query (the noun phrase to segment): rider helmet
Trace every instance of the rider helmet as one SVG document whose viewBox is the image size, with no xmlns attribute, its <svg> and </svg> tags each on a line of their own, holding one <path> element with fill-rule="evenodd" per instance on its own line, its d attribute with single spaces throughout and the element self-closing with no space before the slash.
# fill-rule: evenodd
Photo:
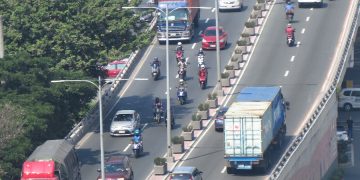
<svg viewBox="0 0 360 180">
<path fill-rule="evenodd" d="M 137 136 L 141 135 L 140 134 L 140 130 L 139 129 L 135 129 L 134 131 L 134 135 Z"/>
<path fill-rule="evenodd" d="M 156 97 L 155 100 L 156 103 L 159 103 L 160 101 L 159 97 Z"/>
<path fill-rule="evenodd" d="M 199 53 L 202 53 L 203 51 L 203 49 L 201 47 L 199 50 Z"/>
<path fill-rule="evenodd" d="M 158 57 L 156 57 L 155 56 L 154 61 L 158 61 Z"/>
<path fill-rule="evenodd" d="M 205 65 L 203 64 L 199 67 L 201 67 L 201 69 L 205 69 Z"/>
<path fill-rule="evenodd" d="M 181 46 L 183 44 L 180 42 L 178 42 L 178 46 Z"/>
<path fill-rule="evenodd" d="M 289 1 L 286 3 L 289 5 L 291 5 L 291 2 Z"/>
<path fill-rule="evenodd" d="M 287 27 L 291 27 L 291 26 L 290 22 L 287 26 Z"/>
<path fill-rule="evenodd" d="M 179 84 L 182 84 L 180 85 L 184 84 L 184 80 L 182 79 L 180 79 L 179 82 Z"/>
</svg>

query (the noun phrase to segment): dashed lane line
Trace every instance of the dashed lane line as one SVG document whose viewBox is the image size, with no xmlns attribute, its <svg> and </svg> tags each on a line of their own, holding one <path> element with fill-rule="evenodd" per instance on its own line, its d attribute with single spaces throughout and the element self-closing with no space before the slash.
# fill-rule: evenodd
<svg viewBox="0 0 360 180">
<path fill-rule="evenodd" d="M 290 60 L 290 62 L 293 62 L 295 58 L 295 56 L 292 56 Z"/>
</svg>

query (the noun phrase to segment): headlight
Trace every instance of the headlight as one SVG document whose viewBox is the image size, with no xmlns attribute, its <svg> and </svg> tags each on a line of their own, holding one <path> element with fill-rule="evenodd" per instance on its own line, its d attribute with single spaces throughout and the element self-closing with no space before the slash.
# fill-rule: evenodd
<svg viewBox="0 0 360 180">
<path fill-rule="evenodd" d="M 183 36 L 189 36 L 190 35 L 190 31 L 185 31 L 184 33 L 183 31 Z"/>
<path fill-rule="evenodd" d="M 207 41 L 204 39 L 202 39 L 202 42 L 206 43 Z"/>
</svg>

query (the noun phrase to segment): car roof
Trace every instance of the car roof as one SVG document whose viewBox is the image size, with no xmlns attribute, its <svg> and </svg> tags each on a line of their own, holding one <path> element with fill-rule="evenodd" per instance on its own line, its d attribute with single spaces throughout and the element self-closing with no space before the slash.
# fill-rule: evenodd
<svg viewBox="0 0 360 180">
<path fill-rule="evenodd" d="M 126 161 L 127 159 L 126 157 L 128 156 L 122 155 L 115 155 L 117 156 L 113 155 L 115 156 L 110 156 L 106 161 L 107 164 L 116 163 L 120 163 L 118 162 L 123 163 L 125 159 Z"/>
<path fill-rule="evenodd" d="M 116 113 L 116 115 L 121 114 L 134 114 L 135 112 L 135 110 L 118 110 Z"/>
<path fill-rule="evenodd" d="M 193 173 L 193 171 L 197 168 L 190 166 L 179 166 L 181 167 L 177 167 L 173 170 L 173 174 L 179 174 L 184 173 L 182 174 L 189 173 Z"/>
<path fill-rule="evenodd" d="M 216 28 L 216 26 L 210 26 L 205 29 L 207 30 L 215 30 Z M 220 26 L 219 29 L 223 30 L 223 27 Z"/>
</svg>

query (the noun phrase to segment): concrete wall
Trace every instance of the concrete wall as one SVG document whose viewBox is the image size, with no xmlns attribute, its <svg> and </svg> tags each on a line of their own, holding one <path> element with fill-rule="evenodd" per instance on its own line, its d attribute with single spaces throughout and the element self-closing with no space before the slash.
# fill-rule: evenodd
<svg viewBox="0 0 360 180">
<path fill-rule="evenodd" d="M 334 167 L 334 164 L 337 164 L 337 149 L 336 130 L 337 108 L 337 103 L 335 93 L 329 100 L 328 104 L 315 123 L 302 143 L 294 154 L 291 161 L 289 161 L 287 165 L 283 170 L 282 175 L 279 179 L 284 180 L 313 180 L 326 179 L 325 176 L 327 176 L 327 172 L 330 168 Z"/>
</svg>

